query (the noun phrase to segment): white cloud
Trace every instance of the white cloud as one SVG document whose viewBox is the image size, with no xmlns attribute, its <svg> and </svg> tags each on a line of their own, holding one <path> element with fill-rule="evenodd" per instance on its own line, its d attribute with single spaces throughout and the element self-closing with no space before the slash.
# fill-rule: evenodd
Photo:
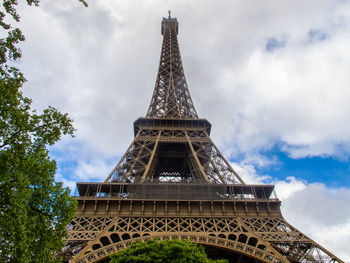
<svg viewBox="0 0 350 263">
<path fill-rule="evenodd" d="M 350 108 L 347 102 L 350 59 L 349 3 L 340 1 L 285 1 L 281 3 L 272 0 L 259 3 L 254 1 L 236 2 L 218 2 L 146 1 L 142 3 L 117 1 L 93 1 L 88 8 L 83 8 L 77 1 L 66 0 L 53 3 L 43 2 L 40 8 L 21 8 L 22 22 L 27 39 L 23 47 L 24 55 L 21 66 L 29 80 L 26 86 L 25 93 L 34 98 L 34 105 L 39 108 L 52 104 L 71 114 L 78 128 L 78 139 L 94 146 L 96 151 L 110 155 L 123 152 L 132 137 L 131 121 L 146 113 L 155 80 L 161 40 L 159 26 L 161 15 L 167 15 L 167 10 L 172 8 L 180 23 L 179 39 L 186 73 L 193 99 L 201 117 L 206 117 L 214 124 L 213 137 L 219 146 L 225 146 L 232 155 L 242 154 L 251 155 L 272 147 L 277 143 L 283 143 L 283 150 L 294 158 L 333 155 L 346 158 L 349 154 L 350 144 L 350 126 L 347 118 Z M 285 41 L 284 47 L 271 52 L 265 52 L 265 46 L 271 37 Z M 316 32 L 327 37 L 319 42 L 317 36 L 310 39 L 309 32 Z"/>
<path fill-rule="evenodd" d="M 88 162 L 84 161 L 82 161 L 78 162 L 76 170 L 74 176 L 78 179 L 76 180 L 85 181 L 104 181 L 104 180 L 107 176 L 111 170 L 109 164 L 107 164 L 105 160 L 97 160 L 95 159 Z"/>
<path fill-rule="evenodd" d="M 276 180 L 266 175 L 260 176 L 256 171 L 253 166 L 242 164 L 232 163 L 232 167 L 240 174 L 245 182 L 255 184 L 261 182 L 275 184 L 275 190 L 279 199 L 282 201 L 281 210 L 284 217 L 288 222 L 322 246 L 346 262 L 350 262 L 350 253 L 348 246 L 350 239 L 350 188 L 329 189 L 323 184 L 318 183 L 310 184 L 305 181 L 299 180 L 293 177 L 289 177 L 284 180 Z"/>
<path fill-rule="evenodd" d="M 330 189 L 322 184 L 305 184 L 301 189 L 296 191 L 283 200 L 281 209 L 283 214 L 287 221 L 313 239 L 327 249 L 346 262 L 350 262 L 350 253 L 348 246 L 350 239 L 350 189 L 341 188 L 339 189 Z M 290 182 L 291 188 L 295 188 L 295 183 L 300 184 L 300 182 Z M 277 188 L 278 191 L 278 183 Z"/>
<path fill-rule="evenodd" d="M 346 224 L 340 225 L 331 225 L 320 227 L 315 231 L 312 234 L 315 240 L 317 240 L 326 248 L 336 254 L 340 258 L 346 262 L 350 262 L 349 247 L 348 245 L 350 241 L 350 220 L 349 218 Z M 311 223 L 313 222 L 308 222 Z"/>
<path fill-rule="evenodd" d="M 262 158 L 261 152 L 278 145 L 293 158 L 301 158 L 307 156 L 330 156 L 347 159 L 350 151 L 349 97 L 350 39 L 350 3 L 346 1 L 320 0 L 254 1 L 198 1 L 119 1 L 115 0 L 89 1 L 90 6 L 86 10 L 75 0 L 42 1 L 40 8 L 21 8 L 23 30 L 27 39 L 23 47 L 23 61 L 20 65 L 28 80 L 24 90 L 25 94 L 33 98 L 35 107 L 41 109 L 47 105 L 53 105 L 72 116 L 78 129 L 75 141 L 67 138 L 56 147 L 65 156 L 58 156 L 63 161 L 72 160 L 78 163 L 69 179 L 58 175 L 68 185 L 72 186 L 72 180 L 103 180 L 113 168 L 107 159 L 123 153 L 132 139 L 132 123 L 137 117 L 145 115 L 155 81 L 161 44 L 160 25 L 161 16 L 166 15 L 169 8 L 180 22 L 179 39 L 186 75 L 194 103 L 201 117 L 206 118 L 213 124 L 213 139 L 228 157 L 244 156 L 244 162 L 232 164 L 248 183 L 261 183 L 271 179 L 266 175 L 262 177 L 256 172 L 255 167 L 275 164 L 278 160 Z M 271 181 L 276 184 L 277 193 L 283 200 L 282 208 L 285 218 L 338 255 L 349 261 L 349 252 L 343 245 L 349 243 L 348 189 L 331 190 L 320 184 L 314 185 L 291 177 L 283 181 Z M 284 42 L 284 46 L 271 52 L 265 52 L 265 46 L 272 37 Z M 318 32 L 318 36 L 311 38 L 309 32 Z"/>
<path fill-rule="evenodd" d="M 293 177 L 288 177 L 284 180 L 278 180 L 275 182 L 275 186 L 278 197 L 280 199 L 283 201 L 286 200 L 298 192 L 306 188 L 306 182 L 297 179 Z"/>
<path fill-rule="evenodd" d="M 73 191 L 75 187 L 75 182 L 100 182 L 105 180 L 116 164 L 119 160 L 119 157 L 104 155 L 98 152 L 94 151 L 94 149 L 89 147 L 89 144 L 83 145 L 78 142 L 74 143 L 67 137 L 55 145 L 54 149 L 50 153 L 51 157 L 58 162 L 58 173 L 56 176 L 57 180 L 61 181 Z"/>
<path fill-rule="evenodd" d="M 279 140 L 286 145 L 284 149 L 293 157 L 298 158 L 308 156 L 337 155 L 339 150 L 345 150 L 348 154 L 350 137 L 350 125 L 347 119 L 350 108 L 347 99 L 350 95 L 348 84 L 350 80 L 347 69 L 350 65 L 350 54 L 347 47 L 350 43 L 350 34 L 343 32 L 329 40 L 324 40 L 320 43 L 316 44 L 301 45 L 283 48 L 271 53 L 260 50 L 254 52 L 247 60 L 247 64 L 242 66 L 242 70 L 238 71 L 238 76 L 227 75 L 227 81 L 232 83 L 234 77 L 239 85 L 246 87 L 242 93 L 241 114 L 244 115 L 242 130 L 238 132 L 239 145 L 249 150 L 260 149 L 274 141 Z M 260 137 L 256 141 L 255 137 Z M 339 149 L 340 144 L 343 148 Z"/>
<path fill-rule="evenodd" d="M 252 164 L 244 162 L 239 163 L 231 162 L 231 166 L 239 175 L 243 180 L 245 183 L 250 184 L 261 184 L 271 179 L 271 177 L 266 175 L 259 175 L 256 170 L 254 166 Z"/>
<path fill-rule="evenodd" d="M 240 175 L 246 183 L 257 184 L 262 183 L 275 184 L 275 189 L 278 198 L 282 201 L 281 210 L 284 217 L 288 222 L 322 246 L 346 262 L 350 262 L 350 253 L 348 246 L 350 239 L 350 188 L 343 188 L 331 189 L 326 187 L 326 185 L 318 183 L 309 184 L 308 182 L 299 180 L 293 177 L 289 177 L 284 180 L 276 180 L 267 175 L 259 175 L 254 168 L 254 166 L 240 163 L 231 163 L 232 166 Z"/>
</svg>

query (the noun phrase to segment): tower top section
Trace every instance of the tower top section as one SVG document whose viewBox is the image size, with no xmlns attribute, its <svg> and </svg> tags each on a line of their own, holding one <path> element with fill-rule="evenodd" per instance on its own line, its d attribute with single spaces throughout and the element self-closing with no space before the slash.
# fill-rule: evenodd
<svg viewBox="0 0 350 263">
<path fill-rule="evenodd" d="M 157 119 L 199 119 L 190 95 L 185 76 L 177 37 L 178 33 L 178 22 L 176 18 L 171 17 L 170 10 L 168 18 L 163 18 L 161 25 L 161 33 L 163 36 L 163 41 L 157 78 L 153 94 L 149 108 L 147 112 L 146 118 Z"/>
<path fill-rule="evenodd" d="M 176 18 L 172 18 L 171 16 L 171 12 L 169 9 L 168 14 L 169 12 L 168 18 L 163 18 L 161 26 L 161 33 L 163 36 L 165 32 L 171 28 L 176 34 L 177 36 L 178 32 L 178 22 Z"/>
</svg>

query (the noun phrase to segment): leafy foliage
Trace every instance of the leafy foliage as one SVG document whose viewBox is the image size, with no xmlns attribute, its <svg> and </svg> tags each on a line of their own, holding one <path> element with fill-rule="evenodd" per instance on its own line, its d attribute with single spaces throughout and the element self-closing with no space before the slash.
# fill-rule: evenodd
<svg viewBox="0 0 350 263">
<path fill-rule="evenodd" d="M 74 129 L 72 125 L 72 121 L 67 114 L 63 114 L 53 107 L 49 107 L 40 114 L 31 109 L 31 100 L 23 95 L 21 90 L 25 81 L 23 74 L 13 65 L 13 61 L 18 61 L 21 57 L 21 51 L 17 46 L 19 42 L 24 41 L 24 36 L 19 28 L 13 28 L 7 21 L 20 22 L 20 17 L 16 10 L 17 0 L 3 0 L 0 12 L 0 27 L 8 37 L 0 40 L 0 262 L 52 262 L 56 251 L 62 247 L 63 243 L 62 239 L 66 234 L 66 226 L 71 220 L 74 215 L 76 207 L 76 201 L 70 197 L 69 190 L 54 180 L 56 165 L 55 161 L 50 159 L 47 147 L 60 140 L 61 136 L 67 134 L 73 136 Z M 38 5 L 40 0 L 26 0 L 29 5 Z M 6 15 L 10 16 L 5 19 Z"/>
<path fill-rule="evenodd" d="M 65 227 L 73 217 L 76 206 L 75 200 L 70 197 L 68 189 L 62 187 L 61 183 L 55 183 L 54 178 L 57 163 L 49 158 L 47 147 L 59 140 L 62 134 L 73 134 L 74 130 L 71 121 L 66 114 L 62 114 L 50 106 L 39 115 L 29 109 L 31 100 L 23 96 L 19 89 L 23 81 L 20 77 L 16 78 L 7 78 L 2 76 L 0 80 L 0 217 L 0 262 L 51 262 L 54 252 L 62 246 L 62 239 L 66 233 Z"/>
<path fill-rule="evenodd" d="M 152 239 L 145 242 L 135 242 L 128 248 L 118 253 L 111 255 L 111 263 L 137 263 L 141 262 L 148 263 L 212 263 L 226 263 L 228 260 L 216 260 L 208 259 L 203 247 L 199 245 L 192 243 L 187 240 L 180 240 L 176 239 L 159 241 L 154 239 Z"/>
</svg>

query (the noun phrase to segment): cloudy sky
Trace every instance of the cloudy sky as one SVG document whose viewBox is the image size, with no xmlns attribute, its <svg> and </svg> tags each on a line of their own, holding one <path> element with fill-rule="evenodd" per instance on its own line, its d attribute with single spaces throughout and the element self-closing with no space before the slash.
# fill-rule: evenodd
<svg viewBox="0 0 350 263">
<path fill-rule="evenodd" d="M 59 166 L 57 178 L 73 189 L 76 181 L 100 181 L 105 179 L 133 139 L 132 122 L 146 113 L 155 83 L 161 45 L 160 22 L 170 8 L 179 21 L 179 41 L 187 80 L 195 106 L 201 118 L 206 118 L 213 124 L 212 138 L 247 183 L 273 183 L 282 202 L 282 211 L 288 221 L 344 260 L 350 262 L 350 145 L 350 0 L 299 0 L 229 1 L 141 0 L 137 1 L 105 0 L 89 1 L 89 7 L 85 8 L 76 0 L 42 1 L 40 7 L 19 7 L 22 18 L 21 25 L 27 40 L 22 46 L 23 56 L 20 66 L 28 80 L 24 89 L 25 94 L 33 99 L 33 106 L 40 110 L 51 104 L 73 117 L 77 130 L 75 139 L 65 138 L 50 151 Z"/>
</svg>

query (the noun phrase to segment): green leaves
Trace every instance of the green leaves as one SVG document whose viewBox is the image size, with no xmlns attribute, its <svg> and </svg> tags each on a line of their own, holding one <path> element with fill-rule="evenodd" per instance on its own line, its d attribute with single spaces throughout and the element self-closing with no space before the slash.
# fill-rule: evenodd
<svg viewBox="0 0 350 263">
<path fill-rule="evenodd" d="M 137 263 L 141 262 L 150 263 L 212 263 L 226 263 L 228 260 L 214 260 L 208 259 L 203 247 L 199 245 L 192 243 L 187 240 L 180 240 L 176 239 L 159 241 L 155 239 L 144 242 L 135 242 L 128 248 L 116 254 L 110 256 L 111 260 L 111 263 Z"/>
<path fill-rule="evenodd" d="M 79 0 L 79 2 L 80 2 L 86 7 L 88 7 L 88 5 L 87 1 L 83 0 Z"/>
<path fill-rule="evenodd" d="M 20 17 L 16 10 L 18 2 L 14 0 L 5 0 L 1 3 L 4 11 L 0 11 L 0 27 L 6 37 L 0 40 L 0 262 L 10 263 L 15 262 L 53 262 L 55 253 L 63 247 L 63 239 L 66 235 L 66 227 L 73 217 L 76 209 L 76 200 L 70 197 L 69 190 L 54 180 L 56 169 L 56 162 L 50 159 L 47 147 L 60 140 L 63 135 L 73 135 L 74 131 L 72 121 L 67 114 L 63 114 L 53 107 L 49 107 L 40 114 L 30 108 L 32 100 L 22 95 L 21 89 L 26 80 L 23 75 L 16 67 L 12 66 L 12 61 L 18 61 L 21 57 L 21 50 L 16 46 L 25 39 L 19 28 L 13 28 L 9 22 L 11 17 L 15 22 L 20 22 Z M 29 5 L 38 5 L 40 0 L 26 0 Z"/>
<path fill-rule="evenodd" d="M 20 90 L 23 80 L 19 78 L 8 78 L 0 79 L 0 149 L 22 146 L 27 145 L 27 149 L 35 147 L 39 148 L 48 145 L 53 145 L 56 141 L 60 140 L 61 136 L 68 134 L 73 136 L 74 130 L 72 125 L 72 121 L 67 114 L 63 114 L 53 107 L 50 107 L 44 110 L 42 114 L 38 115 L 34 111 L 30 111 L 31 99 L 24 97 Z"/>
<path fill-rule="evenodd" d="M 54 253 L 62 247 L 62 238 L 66 236 L 66 226 L 71 220 L 74 215 L 76 207 L 76 200 L 70 197 L 68 189 L 63 187 L 61 183 L 55 183 L 54 178 L 56 167 L 56 163 L 48 157 L 48 152 L 44 146 L 32 145 L 19 139 L 0 152 L 0 241 L 1 245 L 0 262 L 49 262 L 53 261 Z M 21 137 L 28 138 L 28 136 L 21 135 Z"/>
</svg>

